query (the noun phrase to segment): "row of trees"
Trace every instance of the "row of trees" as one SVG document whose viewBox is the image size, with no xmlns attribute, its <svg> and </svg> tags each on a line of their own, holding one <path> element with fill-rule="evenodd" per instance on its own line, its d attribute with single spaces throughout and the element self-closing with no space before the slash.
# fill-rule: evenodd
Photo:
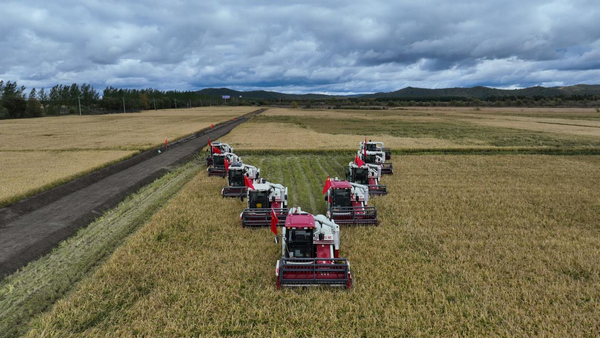
<svg viewBox="0 0 600 338">
<path fill-rule="evenodd" d="M 226 101 L 217 96 L 201 95 L 197 92 L 181 91 L 161 91 L 154 89 L 120 89 L 109 86 L 103 90 L 102 95 L 90 84 L 55 85 L 48 91 L 43 88 L 38 91 L 34 88 L 27 92 L 25 86 L 20 86 L 15 82 L 7 81 L 6 83 L 0 80 L 0 118 L 13 118 L 36 117 L 46 115 L 77 114 L 96 114 L 154 109 L 194 107 L 214 105 L 275 105 L 311 108 L 310 107 L 344 108 L 379 107 L 384 110 L 388 107 L 433 106 L 510 107 L 600 107 L 600 96 L 588 95 L 576 95 L 560 97 L 518 97 L 510 96 L 481 99 L 455 98 L 375 98 L 353 97 L 331 97 L 315 99 L 268 99 L 236 98 Z"/>
<path fill-rule="evenodd" d="M 84 84 L 80 86 L 76 84 L 70 86 L 58 85 L 51 88 L 48 93 L 44 88 L 38 90 L 34 87 L 26 94 L 26 86 L 18 86 L 17 82 L 6 81 L 6 83 L 0 81 L 0 105 L 4 110 L 5 117 L 12 118 L 37 117 L 44 115 L 58 115 L 65 112 L 76 113 L 76 107 L 82 106 L 87 107 L 92 107 L 97 104 L 100 98 L 99 94 L 90 84 Z"/>
<path fill-rule="evenodd" d="M 225 103 L 221 98 L 202 96 L 195 92 L 161 91 L 154 89 L 119 89 L 112 87 L 106 87 L 101 95 L 95 88 L 89 84 L 56 85 L 48 91 L 43 88 L 38 91 L 35 87 L 27 93 L 25 86 L 18 86 L 17 82 L 5 81 L 0 81 L 0 118 L 14 118 L 37 117 L 45 115 L 82 114 L 100 114 L 113 112 L 134 111 L 154 109 L 193 107 L 213 105 L 221 105 Z"/>
</svg>

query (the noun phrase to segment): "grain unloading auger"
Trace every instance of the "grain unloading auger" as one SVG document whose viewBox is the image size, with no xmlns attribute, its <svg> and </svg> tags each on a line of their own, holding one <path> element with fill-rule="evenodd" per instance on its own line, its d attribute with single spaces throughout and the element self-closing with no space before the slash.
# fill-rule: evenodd
<svg viewBox="0 0 600 338">
<path fill-rule="evenodd" d="M 391 153 L 391 149 L 385 147 L 383 142 L 367 140 L 365 138 L 365 141 L 361 141 L 359 145 L 359 150 L 362 151 L 366 150 L 369 151 L 383 152 L 385 154 L 385 158 L 387 159 L 391 159 L 392 158 Z"/>
<path fill-rule="evenodd" d="M 222 189 L 221 193 L 223 197 L 239 197 L 243 199 L 247 194 L 246 178 L 250 179 L 251 182 L 258 180 L 260 175 L 260 169 L 254 166 L 246 164 L 242 162 L 233 162 L 227 169 L 227 181 L 228 185 Z"/>
<path fill-rule="evenodd" d="M 208 176 L 215 176 L 226 177 L 227 170 L 231 163 L 241 162 L 241 158 L 236 155 L 237 154 L 231 153 L 223 153 L 217 154 L 216 152 L 213 156 L 213 164 L 207 168 Z"/>
<path fill-rule="evenodd" d="M 209 166 L 213 165 L 214 161 L 213 155 L 217 154 L 232 153 L 234 152 L 233 148 L 226 143 L 222 143 L 218 141 L 215 142 L 211 142 L 209 138 L 208 141 L 208 146 L 206 151 L 210 153 L 209 154 L 206 158 L 207 166 Z"/>
<path fill-rule="evenodd" d="M 327 216 L 338 224 L 343 225 L 378 225 L 378 220 L 376 207 L 367 205 L 369 197 L 369 190 L 367 186 L 346 181 L 341 181 L 336 178 L 331 180 L 328 176 L 323 192 L 327 206 Z"/>
<path fill-rule="evenodd" d="M 346 179 L 350 182 L 367 186 L 370 195 L 383 195 L 387 194 L 387 189 L 386 185 L 379 184 L 379 180 L 381 179 L 381 167 L 377 165 L 365 163 L 356 156 L 355 161 L 349 162 L 346 172 Z"/>
<path fill-rule="evenodd" d="M 333 221 L 322 215 L 313 215 L 302 211 L 298 208 L 292 208 L 286 217 L 281 236 L 282 240 L 282 258 L 277 261 L 275 271 L 277 288 L 292 286 L 319 286 L 324 285 L 345 287 L 349 290 L 352 286 L 352 279 L 349 261 L 345 258 L 339 258 L 339 247 L 340 243 L 339 232 L 339 226 Z M 274 223 L 270 229 L 277 235 L 277 228 Z"/>
<path fill-rule="evenodd" d="M 277 218 L 279 225 L 284 223 L 288 211 L 288 203 L 287 205 L 288 190 L 286 186 L 269 182 L 263 179 L 258 182 L 254 182 L 246 181 L 247 188 L 247 207 L 240 215 L 241 222 L 243 227 L 255 227 L 268 226 L 272 223 L 273 215 Z"/>
</svg>

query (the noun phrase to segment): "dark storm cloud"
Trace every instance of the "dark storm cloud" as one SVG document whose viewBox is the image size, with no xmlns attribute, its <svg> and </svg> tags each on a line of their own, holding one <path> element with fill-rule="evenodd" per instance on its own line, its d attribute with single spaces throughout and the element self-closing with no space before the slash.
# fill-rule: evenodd
<svg viewBox="0 0 600 338">
<path fill-rule="evenodd" d="M 388 2 L 384 1 L 224 1 L 164 1 L 66 0 L 44 1 L 7 1 L 0 8 L 0 79 L 15 80 L 30 87 L 46 87 L 59 83 L 91 83 L 100 88 L 109 85 L 123 87 L 148 87 L 185 90 L 211 86 L 303 92 L 367 92 L 395 90 L 407 86 L 436 88 L 473 85 L 514 86 L 598 83 L 600 78 L 600 13 L 594 1 L 407 1 Z"/>
</svg>

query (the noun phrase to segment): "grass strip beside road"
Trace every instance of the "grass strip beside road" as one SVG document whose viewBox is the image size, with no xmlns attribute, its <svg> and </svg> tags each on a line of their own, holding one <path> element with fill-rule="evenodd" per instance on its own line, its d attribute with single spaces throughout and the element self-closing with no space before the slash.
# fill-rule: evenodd
<svg viewBox="0 0 600 338">
<path fill-rule="evenodd" d="M 0 281 L 0 336 L 19 336 L 28 330 L 27 324 L 32 318 L 46 309 L 70 291 L 79 281 L 87 276 L 123 242 L 125 238 L 143 224 L 190 179 L 204 167 L 191 162 L 172 171 L 129 197 L 112 210 L 108 212 L 87 227 L 79 230 L 77 234 L 63 242 L 49 254 L 29 264 L 24 268 Z"/>
</svg>

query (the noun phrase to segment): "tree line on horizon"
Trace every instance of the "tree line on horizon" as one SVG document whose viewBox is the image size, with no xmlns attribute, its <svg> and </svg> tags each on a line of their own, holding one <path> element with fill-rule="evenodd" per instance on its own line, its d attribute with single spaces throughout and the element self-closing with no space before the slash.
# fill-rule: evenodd
<svg viewBox="0 0 600 338">
<path fill-rule="evenodd" d="M 308 98 L 304 95 L 281 94 L 282 97 L 265 98 L 241 97 L 232 96 L 231 100 L 224 100 L 218 95 L 208 95 L 193 91 L 162 91 L 155 89 L 125 89 L 108 86 L 101 93 L 89 84 L 54 85 L 50 90 L 33 88 L 28 92 L 26 86 L 19 86 L 16 81 L 0 81 L 0 119 L 13 118 L 26 118 L 75 114 L 82 114 L 86 115 L 131 112 L 156 109 L 185 108 L 219 105 L 275 105 L 288 107 L 350 109 L 373 108 L 385 109 L 395 107 L 431 106 L 444 107 L 594 107 L 600 112 L 600 95 L 538 96 L 525 97 L 517 96 L 508 96 L 480 98 L 450 97 L 403 97 L 342 97 Z"/>
<path fill-rule="evenodd" d="M 0 81 L 0 118 L 26 118 L 46 116 L 55 116 L 71 114 L 83 114 L 88 115 L 112 113 L 133 112 L 143 110 L 195 107 L 224 104 L 221 98 L 209 97 L 188 91 L 162 91 L 155 89 L 121 89 L 110 86 L 103 89 L 102 94 L 91 85 L 85 83 L 80 85 L 75 83 L 68 85 L 57 84 L 48 90 L 44 88 L 39 89 L 33 88 L 28 92 L 26 86 L 19 86 L 16 81 Z"/>
</svg>

